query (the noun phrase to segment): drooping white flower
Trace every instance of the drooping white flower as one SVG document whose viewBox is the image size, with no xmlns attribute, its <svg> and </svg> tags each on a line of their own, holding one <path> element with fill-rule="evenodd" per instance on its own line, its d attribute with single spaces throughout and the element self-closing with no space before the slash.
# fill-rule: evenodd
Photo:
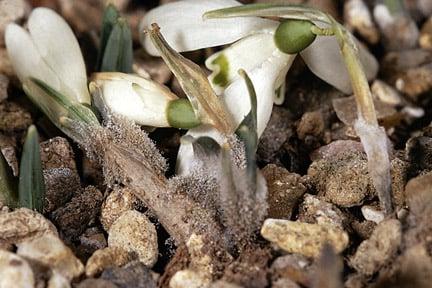
<svg viewBox="0 0 432 288">
<path fill-rule="evenodd" d="M 296 55 L 283 53 L 277 46 L 274 40 L 274 36 L 281 22 L 255 17 L 238 17 L 211 19 L 203 19 L 204 14 L 212 10 L 236 6 L 241 6 L 239 2 L 232 0 L 184 0 L 163 5 L 147 13 L 141 23 L 141 28 L 149 27 L 153 22 L 158 24 L 167 42 L 176 50 L 180 52 L 189 51 L 203 48 L 235 43 L 207 59 L 206 65 L 213 73 L 208 77 L 216 92 L 224 99 L 226 106 L 233 118 L 237 126 L 251 110 L 246 86 L 237 74 L 238 69 L 244 69 L 251 78 L 256 90 L 258 107 L 257 114 L 257 129 L 258 135 L 262 134 L 270 118 L 274 99 L 278 100 L 279 93 L 275 92 L 281 90 L 287 73 Z M 352 93 L 351 82 L 335 36 L 317 36 L 311 45 L 299 53 L 312 72 L 322 79 L 345 93 Z M 377 60 L 365 49 L 360 44 L 359 55 L 368 79 L 375 78 L 378 69 Z M 157 56 L 158 52 L 148 38 L 143 37 L 143 45 L 150 54 Z M 192 148 L 180 147 L 178 162 L 179 171 L 183 170 L 181 157 L 187 154 L 186 150 Z M 195 130 L 188 133 L 194 134 Z"/>
<path fill-rule="evenodd" d="M 90 104 L 90 96 L 87 87 L 87 80 L 85 64 L 82 55 L 78 42 L 71 29 L 62 17 L 49 8 L 36 8 L 30 15 L 28 21 L 28 31 L 16 24 L 12 23 L 7 26 L 5 34 L 5 39 L 8 55 L 18 77 L 22 83 L 31 78 L 39 79 L 57 91 L 66 96 L 81 103 Z"/>
<path fill-rule="evenodd" d="M 107 72 L 105 73 L 95 73 L 90 84 L 90 90 L 97 87 L 101 90 L 101 94 L 107 106 L 115 113 L 125 116 L 139 124 L 144 125 L 158 127 L 170 127 L 167 112 L 170 102 L 179 98 L 166 87 L 148 79 L 129 74 L 113 72 Z"/>
</svg>

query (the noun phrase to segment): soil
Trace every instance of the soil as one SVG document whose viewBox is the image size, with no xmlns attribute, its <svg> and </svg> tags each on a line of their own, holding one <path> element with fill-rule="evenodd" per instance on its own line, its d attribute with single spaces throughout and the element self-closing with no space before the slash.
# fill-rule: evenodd
<svg viewBox="0 0 432 288">
<path fill-rule="evenodd" d="M 432 79 L 432 7 L 427 11 L 428 1 L 405 1 L 410 23 L 384 29 L 374 22 L 372 28 L 366 29 L 347 12 L 352 1 L 288 1 L 313 5 L 330 13 L 349 27 L 378 60 L 380 67 L 376 83 L 372 83 L 379 122 L 385 127 L 391 143 L 392 186 L 395 215 L 386 216 L 381 213 L 377 194 L 368 173 L 367 157 L 352 126 L 356 108 L 353 95 L 345 95 L 313 75 L 298 56 L 287 76 L 286 96 L 283 104 L 274 107 L 270 121 L 259 142 L 256 158 L 268 188 L 266 203 L 249 202 L 240 181 L 233 189 L 238 203 L 226 203 L 201 191 L 215 191 L 207 178 L 175 178 L 176 156 L 184 130 L 138 128 L 115 118 L 104 137 L 90 140 L 103 142 L 118 136 L 110 148 L 91 151 L 104 160 L 99 162 L 54 126 L 26 97 L 7 59 L 4 43 L 0 41 L 0 148 L 13 174 L 17 175 L 26 130 L 32 123 L 37 126 L 40 136 L 40 148 L 46 191 L 43 214 L 23 209 L 13 209 L 0 205 L 0 276 L 14 265 L 22 277 L 34 274 L 26 287 L 263 287 L 431 287 L 432 277 Z M 89 75 L 94 71 L 104 1 L 17 0 L 17 13 L 8 14 L 16 23 L 24 23 L 31 9 L 40 6 L 52 7 L 68 21 L 80 42 Z M 129 21 L 133 32 L 136 73 L 146 74 L 184 96 L 178 83 L 162 60 L 145 55 L 140 45 L 137 26 L 140 18 L 150 9 L 171 1 L 112 0 Z M 55 254 L 46 253 L 46 263 L 39 258 L 42 237 L 61 239 Z M 200 64 L 219 47 L 184 54 Z M 140 156 L 132 164 L 114 157 L 124 148 Z M 149 207 L 157 198 L 166 206 Z M 122 146 L 122 139 L 132 139 L 129 146 Z M 170 217 L 158 217 L 165 209 Z M 363 1 L 371 8 L 375 0 Z M 412 28 L 419 33 L 413 41 Z M 0 40 L 4 30 L 0 20 Z M 0 18 L 4 9 L 0 0 Z M 129 223 L 124 219 L 133 214 Z"/>
</svg>

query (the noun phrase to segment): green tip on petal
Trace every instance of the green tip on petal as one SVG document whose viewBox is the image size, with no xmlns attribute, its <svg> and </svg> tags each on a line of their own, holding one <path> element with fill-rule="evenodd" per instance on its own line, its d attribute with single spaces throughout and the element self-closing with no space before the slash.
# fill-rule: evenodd
<svg viewBox="0 0 432 288">
<path fill-rule="evenodd" d="M 226 87 L 229 83 L 228 74 L 229 76 L 229 62 L 227 58 L 224 54 L 220 54 L 217 58 L 212 61 L 211 64 L 217 66 L 219 70 L 217 74 L 214 76 L 212 80 L 213 84 L 223 87 Z"/>
<path fill-rule="evenodd" d="M 40 154 L 39 137 L 35 126 L 33 125 L 29 127 L 23 149 L 20 166 L 19 187 L 19 202 L 21 207 L 24 207 L 42 212 L 45 192 L 45 187 L 43 175 Z"/>
<path fill-rule="evenodd" d="M 316 39 L 316 35 L 312 31 L 312 27 L 316 26 L 312 22 L 303 20 L 286 20 L 279 25 L 275 33 L 274 39 L 275 43 L 279 50 L 287 54 L 296 54 L 300 52 L 309 46 Z"/>
<path fill-rule="evenodd" d="M 166 113 L 168 121 L 171 127 L 185 129 L 190 129 L 199 126 L 201 123 L 196 116 L 193 108 L 189 100 L 182 98 L 184 99 L 179 99 L 171 101 L 168 105 Z"/>
</svg>

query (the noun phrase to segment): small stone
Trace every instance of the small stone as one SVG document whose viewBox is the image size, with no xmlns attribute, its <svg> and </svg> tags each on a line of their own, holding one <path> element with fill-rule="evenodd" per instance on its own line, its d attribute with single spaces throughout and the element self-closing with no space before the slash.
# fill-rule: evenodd
<svg viewBox="0 0 432 288">
<path fill-rule="evenodd" d="M 101 278 L 109 281 L 114 284 L 120 288 L 134 287 L 135 288 L 156 288 L 157 286 L 151 271 L 145 264 L 137 261 L 128 264 L 121 268 L 115 267 L 106 269 L 102 274 Z"/>
<path fill-rule="evenodd" d="M 99 213 L 100 207 L 102 203 L 103 197 L 102 193 L 99 190 L 92 186 L 87 186 L 81 194 L 74 196 L 71 201 L 64 206 L 54 211 L 52 217 L 58 228 L 68 237 L 72 239 L 76 238 L 86 230 L 88 224 L 96 219 L 96 217 Z"/>
<path fill-rule="evenodd" d="M 40 150 L 42 166 L 44 170 L 55 168 L 67 168 L 73 171 L 77 171 L 74 153 L 72 148 L 67 139 L 60 137 L 56 137 L 40 143 Z"/>
<path fill-rule="evenodd" d="M 6 102 L 0 103 L 0 115 L 3 115 L 0 118 L 0 131 L 11 133 L 23 131 L 27 129 L 32 123 L 31 116 L 29 112 L 19 105 L 13 102 L 8 101 Z"/>
<path fill-rule="evenodd" d="M 372 16 L 367 6 L 363 0 L 349 0 L 345 2 L 344 9 L 344 15 L 345 23 L 352 29 L 356 31 L 365 38 L 368 42 L 372 44 L 376 44 L 379 40 L 380 34 L 375 24 L 372 19 Z"/>
<path fill-rule="evenodd" d="M 272 263 L 271 268 L 271 275 L 273 283 L 279 279 L 289 279 L 295 282 L 305 286 L 309 286 L 309 270 L 311 266 L 311 261 L 307 258 L 301 255 L 297 254 L 290 254 L 288 255 L 280 256 Z"/>
<path fill-rule="evenodd" d="M 333 107 L 339 119 L 346 125 L 353 126 L 358 117 L 357 116 L 357 106 L 355 96 L 351 96 L 349 97 L 345 97 L 332 100 Z M 373 100 L 377 118 L 380 121 L 389 126 L 393 126 L 396 124 L 395 119 L 398 119 L 397 115 L 397 111 L 393 105 L 383 101 L 377 97 Z"/>
<path fill-rule="evenodd" d="M 131 259 L 129 253 L 125 250 L 121 248 L 115 247 L 109 247 L 95 251 L 91 257 L 88 260 L 86 264 L 85 271 L 87 277 L 91 277 L 95 276 L 99 274 L 104 270 L 110 267 L 119 267 L 124 265 L 128 263 Z"/>
<path fill-rule="evenodd" d="M 274 244 L 279 248 L 284 250 L 289 253 L 297 253 L 309 257 L 315 258 L 319 257 L 322 247 L 327 243 L 333 246 L 337 254 L 340 253 L 348 246 L 349 240 L 348 234 L 344 231 L 338 228 L 328 225 L 311 224 L 286 220 L 274 219 L 266 219 L 261 230 L 261 235 L 266 239 Z"/>
<path fill-rule="evenodd" d="M 346 217 L 341 210 L 332 204 L 322 200 L 318 197 L 310 194 L 306 194 L 302 203 L 299 210 L 299 216 L 298 220 L 302 222 L 310 223 L 314 223 L 322 225 L 331 225 L 343 229 L 347 225 L 347 221 Z"/>
<path fill-rule="evenodd" d="M 381 222 L 374 230 L 370 238 L 362 242 L 359 246 L 355 254 L 351 260 L 351 265 L 360 273 L 368 276 L 372 275 L 385 265 L 390 258 L 395 254 L 401 242 L 402 234 L 402 230 L 400 222 L 394 219 L 390 219 Z"/>
<path fill-rule="evenodd" d="M 76 258 L 72 251 L 56 236 L 51 234 L 47 234 L 32 240 L 18 244 L 17 254 L 29 259 L 35 260 L 45 265 L 58 272 L 67 279 L 70 280 L 79 276 L 84 272 L 84 267 L 78 258 Z"/>
<path fill-rule="evenodd" d="M 8 77 L 2 74 L 0 74 L 0 103 L 7 99 L 8 95 L 9 79 Z"/>
<path fill-rule="evenodd" d="M 115 188 L 108 196 L 103 203 L 101 209 L 101 213 L 100 220 L 105 230 L 108 231 L 112 224 L 125 212 L 137 208 L 139 201 L 131 189 L 127 188 Z"/>
<path fill-rule="evenodd" d="M 5 251 L 0 249 L 0 287 L 5 288 L 10 287 L 29 288 L 33 288 L 35 284 L 34 276 L 32 270 L 30 266 L 26 261 L 26 260 L 15 254 L 11 252 Z"/>
<path fill-rule="evenodd" d="M 306 192 L 306 187 L 301 182 L 301 176 L 295 173 L 291 173 L 287 170 L 285 168 L 279 167 L 273 164 L 268 164 L 262 171 L 263 175 L 266 180 L 268 189 L 268 197 L 267 201 L 269 206 L 268 213 L 268 217 L 284 219 L 290 219 L 293 211 L 297 205 L 301 196 Z"/>
<path fill-rule="evenodd" d="M 373 16 L 380 29 L 382 34 L 382 41 L 385 47 L 389 50 L 406 50 L 410 48 L 414 48 L 417 44 L 419 36 L 419 32 L 416 23 L 412 20 L 408 14 L 402 13 L 391 13 L 389 9 L 385 4 L 379 4 L 374 7 Z"/>
<path fill-rule="evenodd" d="M 0 245 L 17 244 L 25 241 L 29 241 L 38 237 L 49 234 L 58 235 L 55 226 L 40 214 L 32 210 L 25 208 L 20 208 L 10 212 L 0 213 Z"/>
<path fill-rule="evenodd" d="M 117 247 L 122 248 L 131 253 L 137 255 L 140 261 L 149 267 L 153 266 L 156 262 L 158 257 L 158 246 L 156 229 L 153 223 L 151 223 L 145 215 L 137 211 L 130 210 L 123 213 L 112 225 L 109 231 L 108 242 L 108 247 Z"/>
<path fill-rule="evenodd" d="M 387 104 L 394 106 L 401 104 L 402 100 L 402 99 L 399 93 L 391 86 L 380 80 L 375 80 L 371 86 L 371 91 L 373 96 L 380 101 Z"/>
<path fill-rule="evenodd" d="M 365 206 L 362 206 L 361 211 L 364 218 L 369 221 L 372 221 L 378 224 L 385 219 L 385 215 L 384 214 L 381 210 L 376 207 L 367 205 L 363 205 Z"/>
<path fill-rule="evenodd" d="M 176 272 L 169 282 L 169 287 L 172 288 L 199 288 L 208 287 L 211 281 L 211 279 L 204 277 L 200 274 L 199 273 L 192 270 L 181 270 L 177 272 Z"/>
<path fill-rule="evenodd" d="M 81 189 L 81 185 L 79 177 L 76 171 L 74 171 L 68 168 L 52 168 L 43 170 L 43 173 L 45 185 L 45 190 L 44 213 L 49 213 L 62 206 L 66 203 L 71 200 L 72 196 Z"/>
<path fill-rule="evenodd" d="M 71 287 L 68 279 L 67 279 L 62 275 L 56 271 L 54 271 L 56 270 L 52 271 L 52 274 L 48 282 L 47 288 L 67 288 Z"/>
<path fill-rule="evenodd" d="M 319 110 L 311 112 L 307 112 L 303 114 L 299 123 L 297 127 L 297 134 L 299 139 L 304 140 L 309 134 L 309 136 L 322 137 L 323 133 L 324 133 L 325 125 L 323 116 L 320 110 Z"/>
</svg>

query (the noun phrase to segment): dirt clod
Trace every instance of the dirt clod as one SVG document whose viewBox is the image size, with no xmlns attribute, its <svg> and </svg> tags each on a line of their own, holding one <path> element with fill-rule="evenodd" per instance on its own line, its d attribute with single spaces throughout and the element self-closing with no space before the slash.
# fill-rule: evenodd
<svg viewBox="0 0 432 288">
<path fill-rule="evenodd" d="M 75 239 L 84 232 L 90 222 L 95 220 L 101 206 L 103 197 L 102 193 L 94 187 L 88 186 L 80 193 L 73 197 L 69 203 L 53 212 L 52 217 L 53 220 L 64 234 L 71 239 Z"/>
<path fill-rule="evenodd" d="M 273 218 L 290 219 L 293 212 L 298 203 L 300 198 L 306 191 L 306 187 L 302 184 L 300 175 L 295 173 L 291 173 L 287 170 L 285 168 L 279 167 L 273 164 L 268 164 L 262 171 L 263 175 L 266 180 L 268 189 L 268 203 L 269 207 L 268 212 L 268 217 Z"/>
</svg>

